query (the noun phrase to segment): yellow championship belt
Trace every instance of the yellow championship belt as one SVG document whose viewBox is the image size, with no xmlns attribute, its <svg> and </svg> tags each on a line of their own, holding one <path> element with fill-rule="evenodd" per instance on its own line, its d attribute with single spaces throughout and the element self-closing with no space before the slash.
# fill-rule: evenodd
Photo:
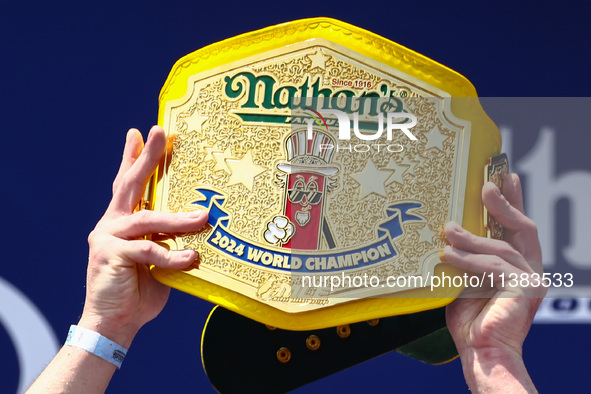
<svg viewBox="0 0 591 394">
<path fill-rule="evenodd" d="M 438 251 L 446 245 L 440 231 L 447 221 L 454 220 L 476 235 L 488 235 L 480 194 L 488 158 L 500 153 L 500 132 L 482 109 L 472 84 L 461 75 L 425 57 L 373 33 L 333 19 L 313 18 L 277 25 L 216 43 L 183 57 L 174 66 L 160 94 L 159 122 L 173 142 L 149 189 L 149 208 L 169 212 L 208 209 L 210 226 L 200 232 L 169 239 L 167 246 L 173 249 L 193 248 L 199 252 L 199 269 L 176 271 L 152 267 L 152 273 L 157 280 L 265 324 L 291 330 L 307 330 L 436 308 L 449 304 L 463 289 L 441 279 L 464 274 L 439 259 Z"/>
</svg>

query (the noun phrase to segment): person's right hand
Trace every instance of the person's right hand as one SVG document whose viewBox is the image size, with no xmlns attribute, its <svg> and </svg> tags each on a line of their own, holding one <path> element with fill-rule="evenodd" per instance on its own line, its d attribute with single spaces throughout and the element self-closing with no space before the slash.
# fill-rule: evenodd
<svg viewBox="0 0 591 394">
<path fill-rule="evenodd" d="M 143 194 L 147 183 L 159 163 L 167 144 L 163 129 L 156 126 L 151 129 L 145 147 L 141 135 L 136 129 L 129 130 L 120 170 L 113 184 L 113 198 L 106 212 L 88 238 L 90 247 L 88 267 L 86 299 L 83 314 L 79 324 L 97 332 L 125 347 L 129 346 L 137 331 L 146 323 L 158 315 L 167 301 L 170 288 L 156 281 L 151 275 L 148 266 L 152 264 L 163 268 L 180 269 L 190 266 L 196 260 L 196 252 L 192 250 L 171 251 L 143 238 L 147 235 L 162 233 L 168 234 L 193 232 L 198 230 L 207 222 L 207 213 L 203 211 L 180 213 L 167 213 L 144 210 L 134 212 Z"/>
</svg>

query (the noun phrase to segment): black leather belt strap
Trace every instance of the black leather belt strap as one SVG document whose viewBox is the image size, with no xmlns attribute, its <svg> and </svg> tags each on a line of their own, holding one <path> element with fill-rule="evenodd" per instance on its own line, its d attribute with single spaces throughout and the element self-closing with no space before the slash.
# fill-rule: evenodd
<svg viewBox="0 0 591 394">
<path fill-rule="evenodd" d="M 393 350 L 430 364 L 444 363 L 457 357 L 457 351 L 445 323 L 445 307 L 413 314 L 390 317 L 336 327 L 309 331 L 288 331 L 267 326 L 217 306 L 211 313 L 203 332 L 202 343 L 202 358 L 205 371 L 213 386 L 222 394 L 251 392 L 270 393 L 283 393 Z"/>
</svg>

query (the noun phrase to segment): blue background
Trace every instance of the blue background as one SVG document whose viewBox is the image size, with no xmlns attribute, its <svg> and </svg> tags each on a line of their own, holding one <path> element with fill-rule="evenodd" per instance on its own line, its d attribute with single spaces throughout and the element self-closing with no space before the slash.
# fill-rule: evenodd
<svg viewBox="0 0 591 394">
<path fill-rule="evenodd" d="M 591 68 L 590 48 L 591 26 L 588 7 L 534 2 L 318 2 L 270 2 L 121 1 L 73 2 L 23 1 L 3 4 L 0 13 L 0 50 L 3 177 L 0 184 L 0 232 L 2 244 L 0 275 L 28 295 L 48 319 L 61 342 L 65 339 L 69 325 L 77 321 L 82 309 L 87 255 L 86 238 L 110 201 L 111 182 L 117 170 L 127 129 L 137 127 L 145 134 L 157 120 L 158 93 L 176 59 L 213 42 L 278 23 L 313 16 L 334 17 L 372 31 L 419 52 L 465 75 L 476 87 L 480 96 L 590 96 Z M 200 364 L 200 334 L 211 304 L 174 290 L 165 311 L 139 333 L 121 371 L 116 373 L 109 391 L 113 393 L 142 392 L 213 392 Z M 388 354 L 303 388 L 300 392 L 332 392 L 347 393 L 395 388 L 402 392 L 467 392 L 459 361 L 435 368 L 395 354 Z M 544 392 L 579 391 L 587 386 L 589 366 L 587 351 L 591 349 L 590 328 L 585 325 L 534 325 L 524 347 L 525 360 L 536 385 Z M 15 392 L 19 373 L 12 343 L 0 324 L 0 392 Z"/>
</svg>

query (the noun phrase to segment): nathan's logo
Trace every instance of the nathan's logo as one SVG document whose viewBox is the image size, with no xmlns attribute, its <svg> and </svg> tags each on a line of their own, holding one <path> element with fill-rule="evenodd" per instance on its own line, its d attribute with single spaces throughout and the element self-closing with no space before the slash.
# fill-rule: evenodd
<svg viewBox="0 0 591 394">
<path fill-rule="evenodd" d="M 361 92 L 345 89 L 335 90 L 323 86 L 321 77 L 315 77 L 307 76 L 303 83 L 298 86 L 278 83 L 274 77 L 269 75 L 256 75 L 246 70 L 231 77 L 227 75 L 224 79 L 223 93 L 232 101 L 240 100 L 240 109 L 234 113 L 244 122 L 258 122 L 288 124 L 293 123 L 304 123 L 303 119 L 294 118 L 290 112 L 299 108 L 318 111 L 317 115 L 324 110 L 337 110 L 352 114 L 357 112 L 361 115 L 377 116 L 381 112 L 404 112 L 404 104 L 395 94 L 386 83 L 379 86 L 377 90 L 365 90 Z M 385 98 L 389 101 L 389 111 L 383 111 L 378 107 L 380 99 Z"/>
<path fill-rule="evenodd" d="M 250 72 L 242 72 L 230 77 L 225 77 L 224 93 L 231 100 L 240 100 L 240 109 L 233 113 L 246 123 L 255 122 L 287 124 L 307 124 L 308 140 L 312 139 L 314 122 L 328 133 L 329 127 L 338 127 L 338 140 L 350 140 L 353 132 L 356 137 L 364 141 L 374 141 L 380 139 L 385 133 L 387 141 L 392 141 L 396 135 L 405 137 L 413 141 L 417 140 L 410 129 L 417 125 L 417 117 L 405 110 L 403 101 L 395 96 L 387 84 L 382 84 L 377 91 L 364 91 L 360 93 L 345 89 L 337 90 L 322 87 L 322 80 L 319 76 L 312 82 L 308 76 L 300 86 L 280 85 L 272 76 L 266 75 L 257 76 Z"/>
</svg>

